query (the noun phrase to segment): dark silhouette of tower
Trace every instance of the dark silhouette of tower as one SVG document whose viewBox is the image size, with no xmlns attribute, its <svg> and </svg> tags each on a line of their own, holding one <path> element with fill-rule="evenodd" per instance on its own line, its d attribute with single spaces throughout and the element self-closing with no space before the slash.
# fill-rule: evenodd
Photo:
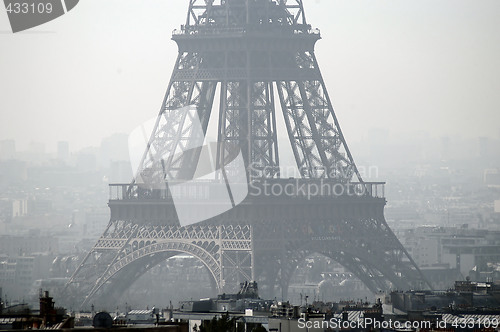
<svg viewBox="0 0 500 332">
<path fill-rule="evenodd" d="M 218 291 L 234 291 L 240 282 L 257 280 L 263 296 L 286 295 L 289 281 L 297 265 L 309 254 L 320 253 L 340 263 L 358 277 L 371 291 L 425 287 L 426 281 L 414 262 L 384 220 L 384 183 L 363 182 L 341 131 L 315 57 L 314 46 L 320 38 L 319 32 L 306 23 L 302 0 L 190 0 L 187 23 L 171 37 L 178 45 L 179 53 L 160 113 L 140 165 L 138 175 L 133 183 L 110 185 L 111 219 L 107 229 L 74 273 L 67 286 L 68 297 L 80 295 L 84 306 L 99 299 L 111 301 L 142 274 L 160 262 L 179 253 L 187 253 L 200 259 L 209 270 Z M 278 145 L 277 109 L 281 110 L 300 178 L 281 178 Z M 218 119 L 217 143 L 211 153 L 217 170 L 213 179 L 196 180 L 201 160 L 208 160 L 201 145 L 211 116 Z M 211 199 L 224 200 L 216 193 L 227 190 L 231 208 L 220 206 L 219 213 L 204 217 L 205 210 L 217 204 Z M 242 156 L 243 170 L 224 168 L 238 158 Z M 192 220 L 202 220 L 193 224 L 182 223 L 187 213 Z M 234 183 L 241 185 L 241 178 L 245 179 L 244 196 Z M 215 97 L 219 100 L 219 112 L 212 111 Z M 238 181 L 227 181 L 240 171 Z"/>
</svg>

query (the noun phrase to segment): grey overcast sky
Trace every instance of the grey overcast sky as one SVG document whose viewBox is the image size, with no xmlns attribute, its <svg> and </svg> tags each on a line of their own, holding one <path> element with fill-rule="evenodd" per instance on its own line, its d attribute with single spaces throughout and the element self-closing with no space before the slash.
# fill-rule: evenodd
<svg viewBox="0 0 500 332">
<path fill-rule="evenodd" d="M 431 136 L 500 137 L 500 0 L 304 0 L 308 23 L 321 30 L 322 40 L 318 42 L 316 52 L 330 95 L 348 142 L 366 139 L 369 128 L 385 128 L 391 132 L 410 136 L 417 132 L 428 132 Z M 72 150 L 100 144 L 101 139 L 117 132 L 129 132 L 141 123 L 157 114 L 173 67 L 177 51 L 175 43 L 170 40 L 172 30 L 184 23 L 188 0 L 82 0 L 71 12 L 46 24 L 21 33 L 11 34 L 5 9 L 0 9 L 0 139 L 15 139 L 19 150 L 26 148 L 31 141 L 45 143 L 48 151 L 55 150 L 57 140 L 69 140 Z"/>
</svg>

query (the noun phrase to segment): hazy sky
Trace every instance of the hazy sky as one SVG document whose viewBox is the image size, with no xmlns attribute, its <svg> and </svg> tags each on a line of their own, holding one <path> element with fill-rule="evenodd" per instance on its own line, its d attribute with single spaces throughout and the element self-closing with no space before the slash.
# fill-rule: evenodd
<svg viewBox="0 0 500 332">
<path fill-rule="evenodd" d="M 400 135 L 411 135 L 418 131 L 428 131 L 432 136 L 460 135 L 464 137 L 500 136 L 500 0 L 304 0 L 308 22 L 321 30 L 322 40 L 318 42 L 316 52 L 330 95 L 348 142 L 366 139 L 369 128 L 385 128 Z M 57 140 L 69 140 L 72 150 L 92 145 L 99 145 L 102 138 L 117 132 L 129 132 L 141 123 L 157 114 L 171 74 L 177 51 L 175 43 L 170 40 L 172 30 L 184 23 L 189 0 L 81 0 L 77 7 L 63 17 L 25 32 L 11 34 L 5 10 L 0 9 L 0 139 L 16 139 L 19 150 L 25 148 L 31 141 L 44 142 L 48 151 L 55 150 Z"/>
</svg>

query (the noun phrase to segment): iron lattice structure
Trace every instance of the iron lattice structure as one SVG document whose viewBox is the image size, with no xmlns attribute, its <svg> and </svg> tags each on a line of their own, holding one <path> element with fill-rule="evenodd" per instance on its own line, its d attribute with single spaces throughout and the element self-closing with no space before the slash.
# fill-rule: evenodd
<svg viewBox="0 0 500 332">
<path fill-rule="evenodd" d="M 178 46 L 179 53 L 167 91 L 149 143 L 141 163 L 141 169 L 156 179 L 188 180 L 193 178 L 201 149 L 188 149 L 194 135 L 206 135 L 217 90 L 219 99 L 216 166 L 226 165 L 235 147 L 240 150 L 244 160 L 250 193 L 242 203 L 226 212 L 197 224 L 180 227 L 169 188 L 146 188 L 137 184 L 111 185 L 111 220 L 107 229 L 72 276 L 67 286 L 68 298 L 80 295 L 84 306 L 98 299 L 114 299 L 141 275 L 160 262 L 179 253 L 187 253 L 200 259 L 207 268 L 218 291 L 230 291 L 243 280 L 258 280 L 265 296 L 286 295 L 288 284 L 295 268 L 308 254 L 319 253 L 331 257 L 355 274 L 374 292 L 391 288 L 406 289 L 428 285 L 415 263 L 387 225 L 382 212 L 386 202 L 383 193 L 383 183 L 367 183 L 362 180 L 340 128 L 315 57 L 314 46 L 320 38 L 319 32 L 306 23 L 302 0 L 190 0 L 187 21 L 172 37 Z M 300 175 L 299 179 L 281 179 L 275 109 L 280 106 L 286 129 Z M 211 195 L 205 182 L 192 182 L 186 195 L 193 199 L 205 199 Z M 197 134 L 184 107 L 195 105 L 202 132 Z M 264 195 L 264 189 L 275 185 L 290 191 Z M 323 188 L 313 194 L 303 188 Z M 165 160 L 155 156 L 170 155 Z"/>
</svg>

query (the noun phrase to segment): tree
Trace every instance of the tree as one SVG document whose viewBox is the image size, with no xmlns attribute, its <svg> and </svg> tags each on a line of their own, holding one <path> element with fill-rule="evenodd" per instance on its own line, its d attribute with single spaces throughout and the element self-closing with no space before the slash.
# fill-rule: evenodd
<svg viewBox="0 0 500 332">
<path fill-rule="evenodd" d="M 198 330 L 200 332 L 237 332 L 236 327 L 236 318 L 229 318 L 229 314 L 225 313 L 219 318 L 216 316 L 211 320 L 201 325 Z"/>
</svg>

